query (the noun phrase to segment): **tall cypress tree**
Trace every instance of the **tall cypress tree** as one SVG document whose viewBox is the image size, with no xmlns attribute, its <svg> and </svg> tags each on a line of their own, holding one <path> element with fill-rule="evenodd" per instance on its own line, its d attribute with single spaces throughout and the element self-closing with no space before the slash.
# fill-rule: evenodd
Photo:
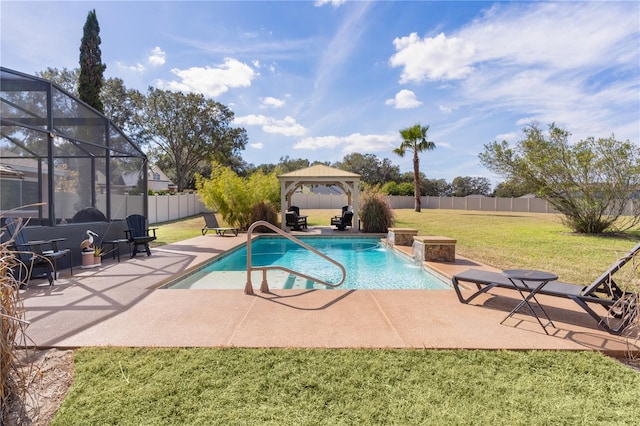
<svg viewBox="0 0 640 426">
<path fill-rule="evenodd" d="M 100 31 L 95 9 L 88 13 L 87 19 L 83 29 L 83 35 L 80 48 L 80 70 L 78 91 L 80 99 L 101 112 L 105 111 L 100 97 L 100 93 L 103 85 L 103 74 L 107 66 L 101 63 L 101 51 L 99 45 L 102 43 L 98 32 Z"/>
</svg>

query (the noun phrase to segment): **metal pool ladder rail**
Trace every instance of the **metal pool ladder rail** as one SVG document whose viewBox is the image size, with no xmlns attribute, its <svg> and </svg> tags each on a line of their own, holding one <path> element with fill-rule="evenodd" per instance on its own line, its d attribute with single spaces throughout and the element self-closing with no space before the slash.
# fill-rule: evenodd
<svg viewBox="0 0 640 426">
<path fill-rule="evenodd" d="M 247 280 L 244 292 L 249 295 L 254 294 L 251 278 L 251 272 L 255 270 L 262 270 L 263 274 L 263 278 L 260 289 L 261 292 L 269 292 L 267 280 L 267 270 L 273 269 L 277 270 L 281 270 L 300 277 L 304 278 L 329 287 L 337 287 L 341 285 L 346 278 L 346 271 L 343 265 L 320 252 L 316 249 L 296 238 L 288 234 L 279 228 L 268 222 L 264 221 L 256 221 L 248 228 L 247 237 Z M 329 283 L 324 281 L 290 269 L 282 266 L 272 266 L 252 267 L 251 252 L 251 242 L 253 230 L 259 226 L 264 226 L 283 236 L 293 242 L 309 250 L 315 254 L 336 265 L 342 271 L 342 279 L 336 284 Z"/>
</svg>

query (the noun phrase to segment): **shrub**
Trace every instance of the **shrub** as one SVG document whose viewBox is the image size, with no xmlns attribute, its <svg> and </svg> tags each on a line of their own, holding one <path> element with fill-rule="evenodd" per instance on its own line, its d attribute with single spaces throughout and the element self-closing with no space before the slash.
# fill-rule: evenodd
<svg viewBox="0 0 640 426">
<path fill-rule="evenodd" d="M 415 189 L 413 183 L 407 182 L 403 182 L 398 185 L 398 194 L 396 195 L 409 196 L 413 196 L 415 192 Z"/>
<path fill-rule="evenodd" d="M 263 202 L 276 206 L 280 206 L 280 185 L 275 172 L 266 175 L 260 171 L 254 173 L 248 178 L 241 177 L 228 167 L 214 162 L 209 180 L 196 174 L 196 187 L 201 199 L 207 208 L 219 212 L 225 222 L 232 226 L 247 230 L 251 223 L 251 215 L 253 206 Z"/>
<path fill-rule="evenodd" d="M 393 195 L 410 196 L 414 195 L 414 188 L 413 183 L 409 182 L 403 182 L 399 184 L 395 182 L 391 181 L 385 183 L 380 189 L 380 193 L 389 195 Z"/>
<path fill-rule="evenodd" d="M 363 226 L 362 228 L 364 233 L 386 233 L 389 227 L 393 227 L 394 218 L 394 214 L 384 195 L 376 192 L 366 192 L 363 193 L 361 205 L 359 211 L 359 217 L 362 222 Z"/>
<path fill-rule="evenodd" d="M 263 201 L 253 206 L 251 210 L 251 223 L 258 221 L 265 221 L 270 223 L 278 227 L 278 214 L 276 208 L 272 204 Z M 260 226 L 254 229 L 258 232 L 275 232 L 270 229 L 264 226 Z"/>
<path fill-rule="evenodd" d="M 388 181 L 390 182 L 387 182 L 381 187 L 380 192 L 384 194 L 391 195 L 398 195 L 398 185 L 397 183 L 393 181 Z"/>
</svg>

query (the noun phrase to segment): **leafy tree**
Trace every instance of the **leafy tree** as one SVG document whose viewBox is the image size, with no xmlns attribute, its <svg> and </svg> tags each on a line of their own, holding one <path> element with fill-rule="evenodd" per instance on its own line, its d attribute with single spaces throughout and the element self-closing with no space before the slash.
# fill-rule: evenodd
<svg viewBox="0 0 640 426">
<path fill-rule="evenodd" d="M 481 164 L 507 179 L 520 182 L 536 191 L 564 215 L 564 223 L 576 232 L 593 234 L 611 230 L 624 230 L 635 226 L 640 220 L 640 203 L 634 203 L 632 214 L 623 216 L 630 197 L 640 189 L 640 147 L 630 142 L 617 141 L 614 137 L 596 139 L 591 137 L 574 144 L 569 143 L 569 132 L 551 124 L 546 134 L 535 125 L 523 129 L 526 138 L 512 147 L 505 141 L 488 144 L 480 155 Z"/>
<path fill-rule="evenodd" d="M 80 71 L 79 76 L 78 91 L 80 99 L 99 111 L 103 113 L 103 104 L 100 95 L 103 84 L 103 74 L 107 66 L 102 64 L 100 47 L 101 41 L 99 34 L 100 30 L 95 9 L 88 13 L 87 19 L 83 29 L 83 35 L 80 48 Z"/>
<path fill-rule="evenodd" d="M 435 143 L 426 139 L 429 126 L 422 126 L 419 124 L 415 124 L 414 126 L 399 130 L 403 140 L 400 146 L 392 151 L 401 157 L 403 157 L 407 151 L 413 152 L 414 191 L 415 197 L 415 212 L 421 212 L 420 186 L 419 153 L 435 149 Z"/>
<path fill-rule="evenodd" d="M 452 185 L 451 185 L 443 179 L 425 179 L 421 181 L 421 191 L 422 195 L 433 196 L 451 196 L 453 193 Z"/>
<path fill-rule="evenodd" d="M 493 195 L 494 197 L 515 198 L 521 197 L 528 194 L 534 193 L 535 191 L 523 184 L 512 180 L 507 180 L 496 185 Z"/>
<path fill-rule="evenodd" d="M 246 178 L 240 177 L 230 168 L 215 162 L 212 167 L 211 177 L 208 179 L 196 174 L 196 188 L 202 201 L 208 208 L 217 210 L 228 224 L 244 229 L 248 228 L 251 223 L 252 210 L 257 206 L 267 203 L 273 206 L 277 211 L 280 205 L 280 187 L 275 171 L 269 174 L 265 174 L 259 171 Z"/>
<path fill-rule="evenodd" d="M 174 92 L 149 88 L 143 108 L 136 121 L 142 126 L 144 138 L 154 146 L 152 153 L 153 158 L 166 167 L 165 172 L 174 180 L 180 192 L 192 180 L 198 168 L 204 162 L 213 160 L 225 165 L 246 146 L 247 138 L 245 129 L 229 127 L 235 114 L 222 104 L 206 98 L 202 94 Z"/>
<path fill-rule="evenodd" d="M 288 173 L 297 170 L 309 167 L 310 163 L 308 159 L 292 159 L 287 155 L 283 157 L 280 157 L 278 165 L 282 173 Z"/>
<path fill-rule="evenodd" d="M 379 160 L 376 155 L 372 154 L 351 153 L 344 156 L 342 162 L 336 162 L 333 166 L 342 170 L 362 175 L 360 181 L 370 186 L 382 184 L 391 180 L 395 181 L 399 180 L 400 174 L 398 166 L 394 166 L 389 159 Z"/>
<path fill-rule="evenodd" d="M 400 169 L 398 165 L 393 165 L 390 159 L 384 158 L 380 164 L 379 171 L 379 178 L 377 183 L 382 183 L 390 181 L 400 181 Z"/>
<path fill-rule="evenodd" d="M 55 83 L 63 89 L 71 94 L 71 95 L 78 96 L 78 83 L 80 70 L 77 68 L 71 70 L 64 68 L 61 70 L 49 67 L 45 71 L 37 72 L 35 75 L 39 77 Z"/>
<path fill-rule="evenodd" d="M 372 154 L 351 153 L 344 156 L 342 161 L 334 164 L 335 167 L 345 171 L 360 174 L 363 182 L 374 186 L 378 181 L 379 162 L 376 156 Z"/>
<path fill-rule="evenodd" d="M 483 195 L 488 196 L 491 191 L 491 185 L 489 180 L 484 177 L 476 177 L 467 176 L 463 177 L 456 177 L 452 182 L 453 196 L 460 197 L 465 197 L 471 195 Z"/>
<path fill-rule="evenodd" d="M 412 172 L 406 172 L 402 174 L 401 174 L 400 178 L 398 182 L 406 182 L 413 183 L 414 181 L 414 173 Z M 423 172 L 419 173 L 420 180 L 421 182 L 425 180 L 427 178 L 426 177 Z"/>
<path fill-rule="evenodd" d="M 104 113 L 115 125 L 126 133 L 133 140 L 139 141 L 140 137 L 141 126 L 136 123 L 137 114 L 142 110 L 145 99 L 144 95 L 135 89 L 127 89 L 122 79 L 116 78 L 111 78 L 106 80 L 101 93 L 101 97 L 104 107 Z"/>
</svg>

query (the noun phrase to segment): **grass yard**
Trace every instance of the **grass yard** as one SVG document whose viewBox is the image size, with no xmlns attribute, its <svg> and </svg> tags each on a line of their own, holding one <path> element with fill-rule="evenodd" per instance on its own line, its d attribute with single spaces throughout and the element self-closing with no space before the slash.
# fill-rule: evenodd
<svg viewBox="0 0 640 426">
<path fill-rule="evenodd" d="M 75 352 L 75 382 L 52 423 L 56 425 L 102 424 L 151 425 L 371 425 L 375 424 L 420 425 L 478 424 L 487 425 L 552 425 L 560 424 L 635 425 L 640 418 L 640 373 L 606 356 L 592 352 L 437 350 L 380 350 L 242 349 L 85 348 Z M 553 271 L 569 282 L 588 283 L 637 242 L 640 232 L 614 237 L 572 235 L 555 215 L 434 210 L 397 210 L 396 227 L 416 227 L 422 235 L 442 235 L 458 239 L 457 253 L 499 268 L 533 268 Z M 159 224 L 158 245 L 198 236 L 205 221 L 199 216 L 179 221 Z M 335 210 L 305 210 L 309 225 L 327 225 Z"/>
<path fill-rule="evenodd" d="M 508 351 L 340 350 L 273 349 L 79 349 L 75 356 L 75 382 L 54 420 L 53 425 L 107 424 L 136 425 L 438 425 L 464 424 L 503 425 L 555 425 L 560 424 L 635 425 L 640 417 L 640 376 L 616 361 L 592 352 Z"/>
</svg>

